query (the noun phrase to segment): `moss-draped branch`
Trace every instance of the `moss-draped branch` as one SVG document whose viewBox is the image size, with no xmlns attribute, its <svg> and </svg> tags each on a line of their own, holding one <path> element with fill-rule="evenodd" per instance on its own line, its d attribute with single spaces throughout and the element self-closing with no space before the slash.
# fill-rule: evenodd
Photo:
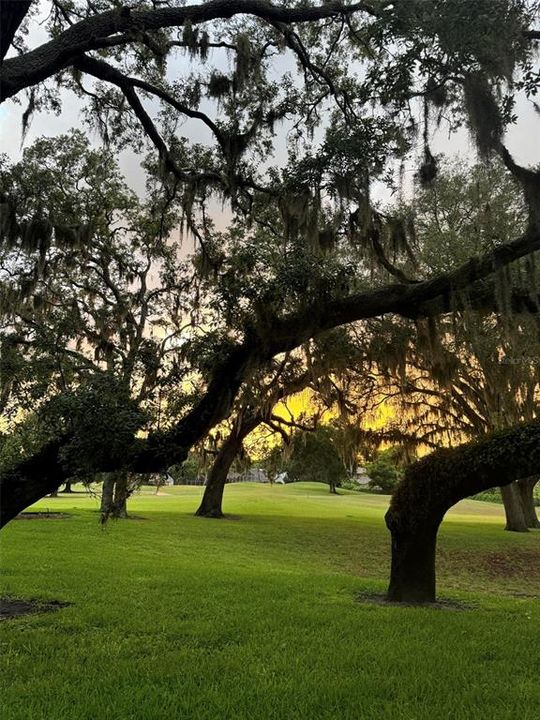
<svg viewBox="0 0 540 720">
<path fill-rule="evenodd" d="M 73 60 L 82 53 L 110 46 L 110 39 L 123 33 L 123 45 L 134 40 L 129 36 L 162 29 L 182 26 L 188 22 L 193 26 L 206 22 L 222 19 L 229 19 L 238 14 L 250 15 L 272 23 L 303 23 L 328 18 L 343 16 L 360 11 L 375 15 L 376 10 L 367 3 L 361 2 L 349 5 L 338 2 L 330 2 L 314 7 L 288 7 L 277 6 L 265 0 L 213 0 L 209 2 L 179 7 L 164 7 L 140 10 L 132 10 L 127 6 L 96 14 L 70 26 L 56 37 L 23 55 L 5 61 L 0 71 L 0 101 L 12 97 L 24 89 L 43 81 L 72 64 Z"/>
</svg>

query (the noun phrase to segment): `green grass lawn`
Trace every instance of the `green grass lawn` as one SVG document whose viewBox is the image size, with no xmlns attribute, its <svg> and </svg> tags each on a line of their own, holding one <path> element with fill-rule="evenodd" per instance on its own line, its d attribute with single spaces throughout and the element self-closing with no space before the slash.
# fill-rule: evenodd
<svg viewBox="0 0 540 720">
<path fill-rule="evenodd" d="M 471 610 L 390 607 L 356 603 L 357 593 L 386 589 L 390 545 L 383 520 L 387 497 L 346 493 L 333 498 L 322 485 L 301 484 L 292 486 L 232 485 L 226 490 L 226 509 L 233 517 L 223 521 L 193 518 L 201 488 L 164 488 L 158 496 L 150 488 L 131 500 L 130 510 L 138 519 L 98 525 L 97 500 L 81 494 L 44 500 L 35 508 L 71 513 L 67 520 L 13 521 L 1 534 L 4 596 L 65 600 L 74 604 L 55 613 L 28 616 L 1 623 L 3 720 L 167 720 L 188 719 L 422 720 L 537 719 L 540 702 L 540 532 L 516 534 L 504 533 L 501 506 L 467 500 L 450 513 L 441 530 L 439 548 L 439 595 L 471 604 Z"/>
</svg>

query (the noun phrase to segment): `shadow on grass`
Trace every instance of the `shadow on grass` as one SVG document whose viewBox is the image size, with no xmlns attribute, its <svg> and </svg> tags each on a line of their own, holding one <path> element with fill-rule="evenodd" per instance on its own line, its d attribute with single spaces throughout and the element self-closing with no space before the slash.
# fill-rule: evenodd
<svg viewBox="0 0 540 720">
<path fill-rule="evenodd" d="M 0 598 L 0 620 L 11 620 L 22 616 L 41 613 L 54 612 L 72 604 L 68 602 L 54 600 L 52 601 L 26 600 L 11 598 Z"/>
<path fill-rule="evenodd" d="M 411 603 L 392 601 L 388 600 L 385 594 L 372 592 L 362 592 L 355 595 L 355 601 L 360 603 L 408 609 L 409 608 L 424 608 L 442 610 L 450 610 L 463 611 L 474 610 L 475 606 L 464 602 L 446 598 L 442 598 L 433 603 Z"/>
</svg>

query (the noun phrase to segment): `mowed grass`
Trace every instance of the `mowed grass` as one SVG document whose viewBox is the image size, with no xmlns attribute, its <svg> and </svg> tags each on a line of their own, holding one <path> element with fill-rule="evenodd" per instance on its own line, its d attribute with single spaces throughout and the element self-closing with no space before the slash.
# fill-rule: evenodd
<svg viewBox="0 0 540 720">
<path fill-rule="evenodd" d="M 390 542 L 382 520 L 389 498 L 365 494 L 329 495 L 323 485 L 303 484 L 290 486 L 234 485 L 226 489 L 226 508 L 232 519 L 217 521 L 192 517 L 201 488 L 164 488 L 158 496 L 149 488 L 130 501 L 131 512 L 139 518 L 98 526 L 97 501 L 81 494 L 43 500 L 36 508 L 71 513 L 67 520 L 13 521 L 1 534 L 4 596 L 66 600 L 73 604 L 55 613 L 28 616 L 2 623 L 2 720 L 49 720 L 292 719 L 395 720 L 537 718 L 540 701 L 540 533 L 514 534 L 503 532 L 502 507 L 470 500 L 459 505 L 445 519 L 439 542 L 439 595 L 469 603 L 470 610 L 389 607 L 356 602 L 357 593 L 386 589 Z"/>
</svg>

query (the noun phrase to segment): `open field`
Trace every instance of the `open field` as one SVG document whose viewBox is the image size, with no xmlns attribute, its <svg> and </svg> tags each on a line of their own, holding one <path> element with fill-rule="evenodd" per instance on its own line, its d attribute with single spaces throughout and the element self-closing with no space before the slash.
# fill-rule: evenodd
<svg viewBox="0 0 540 720">
<path fill-rule="evenodd" d="M 540 702 L 540 532 L 505 534 L 502 506 L 466 500 L 450 513 L 439 535 L 439 595 L 468 602 L 470 610 L 387 607 L 355 602 L 358 592 L 386 589 L 390 542 L 382 519 L 389 498 L 365 494 L 329 495 L 325 486 L 302 484 L 292 486 L 234 485 L 226 489 L 225 509 L 233 518 L 221 521 L 193 518 L 201 488 L 163 488 L 158 496 L 149 488 L 129 502 L 136 519 L 98 526 L 97 500 L 80 494 L 44 500 L 33 508 L 71 513 L 66 520 L 13 521 L 2 534 L 2 594 L 24 598 L 59 599 L 74 604 L 55 613 L 28 616 L 1 623 L 3 720 L 122 720 L 209 719 L 402 720 L 536 719 Z"/>
</svg>

